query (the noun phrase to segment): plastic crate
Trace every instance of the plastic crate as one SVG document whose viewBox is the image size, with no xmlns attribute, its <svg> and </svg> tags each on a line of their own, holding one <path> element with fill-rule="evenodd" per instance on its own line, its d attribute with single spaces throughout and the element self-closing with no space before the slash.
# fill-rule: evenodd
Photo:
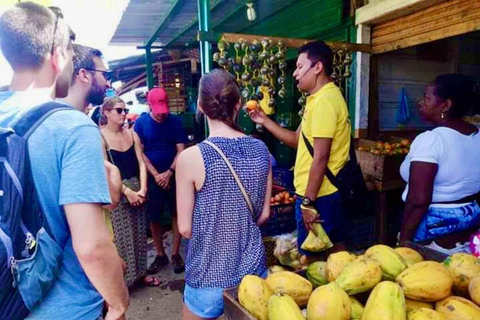
<svg viewBox="0 0 480 320">
<path fill-rule="evenodd" d="M 275 239 L 274 241 L 273 236 L 269 236 L 271 237 L 265 237 L 263 238 L 263 242 L 265 247 L 265 251 L 267 259 L 267 266 L 272 266 L 277 264 L 277 259 L 274 255 L 275 243 Z"/>
<path fill-rule="evenodd" d="M 288 190 L 294 190 L 293 181 L 293 171 L 288 168 L 277 167 L 273 167 L 272 172 L 273 184 L 279 186 L 286 188 Z"/>
<path fill-rule="evenodd" d="M 260 227 L 261 232 L 263 237 L 272 236 L 293 232 L 296 228 L 295 209 L 295 203 L 285 204 L 275 205 L 271 207 L 271 211 L 270 215 L 269 220 Z"/>
<path fill-rule="evenodd" d="M 375 244 L 375 221 L 373 216 L 354 220 L 346 221 L 345 225 L 344 234 L 344 240 L 347 247 L 349 250 L 368 247 Z"/>
</svg>

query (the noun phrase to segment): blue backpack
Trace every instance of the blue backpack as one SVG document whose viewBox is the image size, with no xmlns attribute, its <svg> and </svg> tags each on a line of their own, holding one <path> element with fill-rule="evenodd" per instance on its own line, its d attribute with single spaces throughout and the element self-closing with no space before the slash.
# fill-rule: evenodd
<svg viewBox="0 0 480 320">
<path fill-rule="evenodd" d="M 0 319 L 8 319 L 13 320 L 24 319 L 29 313 L 43 298 L 54 282 L 61 264 L 63 248 L 59 246 L 51 235 L 45 216 L 41 209 L 35 190 L 28 153 L 28 138 L 34 131 L 48 116 L 57 111 L 72 109 L 56 102 L 49 102 L 31 110 L 24 115 L 13 128 L 0 128 L 0 298 Z"/>
</svg>

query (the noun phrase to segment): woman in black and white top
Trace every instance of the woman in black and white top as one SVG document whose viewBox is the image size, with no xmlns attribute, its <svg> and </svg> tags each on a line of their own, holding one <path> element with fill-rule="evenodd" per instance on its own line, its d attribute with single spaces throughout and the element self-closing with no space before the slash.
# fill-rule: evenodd
<svg viewBox="0 0 480 320">
<path fill-rule="evenodd" d="M 458 74 L 446 74 L 437 77 L 433 84 L 427 86 L 422 100 L 419 105 L 420 114 L 423 119 L 434 124 L 435 128 L 419 135 L 413 142 L 410 151 L 400 169 L 401 176 L 408 183 L 403 196 L 405 203 L 405 210 L 400 238 L 400 242 L 410 240 L 418 242 L 432 239 L 452 233 L 480 226 L 480 208 L 474 197 L 480 192 L 480 137 L 479 128 L 462 120 L 465 115 L 472 111 L 477 111 L 480 101 L 476 95 L 473 80 L 466 76 Z"/>
</svg>

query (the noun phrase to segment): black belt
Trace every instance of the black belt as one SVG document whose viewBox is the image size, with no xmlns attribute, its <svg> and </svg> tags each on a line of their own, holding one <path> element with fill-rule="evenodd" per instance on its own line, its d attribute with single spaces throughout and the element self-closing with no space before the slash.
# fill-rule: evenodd
<svg viewBox="0 0 480 320">
<path fill-rule="evenodd" d="M 475 195 L 471 195 L 458 200 L 441 202 L 434 202 L 431 204 L 456 204 L 469 203 L 475 201 L 480 194 L 473 194 Z"/>
</svg>

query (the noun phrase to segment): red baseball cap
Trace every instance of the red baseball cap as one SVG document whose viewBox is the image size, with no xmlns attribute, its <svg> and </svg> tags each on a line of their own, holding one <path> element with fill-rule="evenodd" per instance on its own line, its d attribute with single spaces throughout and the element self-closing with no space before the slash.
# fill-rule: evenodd
<svg viewBox="0 0 480 320">
<path fill-rule="evenodd" d="M 152 111 L 157 114 L 168 113 L 170 112 L 168 104 L 168 96 L 166 92 L 163 88 L 152 88 L 147 94 L 147 101 Z"/>
</svg>

